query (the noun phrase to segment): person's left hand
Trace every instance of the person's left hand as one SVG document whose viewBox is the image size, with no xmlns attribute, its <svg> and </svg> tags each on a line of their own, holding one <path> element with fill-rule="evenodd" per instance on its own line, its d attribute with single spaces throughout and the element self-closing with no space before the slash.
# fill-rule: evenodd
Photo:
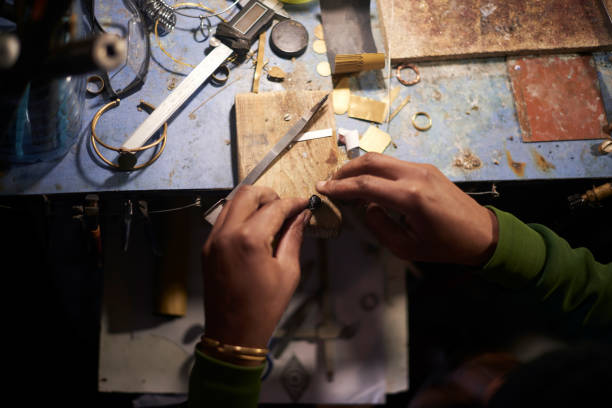
<svg viewBox="0 0 612 408">
<path fill-rule="evenodd" d="M 203 249 L 205 312 L 205 335 L 226 344 L 262 348 L 266 346 L 299 281 L 300 273 L 299 257 L 304 226 L 310 221 L 311 213 L 307 208 L 308 199 L 280 199 L 274 191 L 268 188 L 245 186 L 238 191 L 234 198 L 225 204 Z"/>
</svg>

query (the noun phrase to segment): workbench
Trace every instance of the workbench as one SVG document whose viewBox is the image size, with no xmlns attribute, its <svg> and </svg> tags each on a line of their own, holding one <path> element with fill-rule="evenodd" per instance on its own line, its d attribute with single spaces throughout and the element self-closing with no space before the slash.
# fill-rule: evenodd
<svg viewBox="0 0 612 408">
<path fill-rule="evenodd" d="M 402 88 L 398 101 L 410 94 L 412 100 L 392 122 L 380 127 L 392 135 L 393 143 L 384 152 L 400 159 L 434 164 L 455 182 L 587 178 L 602 178 L 612 175 L 612 157 L 596 155 L 597 140 L 538 143 L 523 143 L 504 57 L 419 64 L 422 80 L 415 86 Z M 235 175 L 232 168 L 233 152 L 232 110 L 235 94 L 251 91 L 254 70 L 252 62 L 247 62 L 233 70 L 225 87 L 216 87 L 207 82 L 169 122 L 167 146 L 160 158 L 152 165 L 140 171 L 118 172 L 103 165 L 93 153 L 89 139 L 89 123 L 95 112 L 106 102 L 99 96 L 87 99 L 82 131 L 76 143 L 63 158 L 57 161 L 12 166 L 0 174 L 0 194 L 24 194 L 84 193 L 118 191 L 134 192 L 143 191 L 227 190 L 235 184 Z M 135 107 L 141 99 L 157 106 L 185 76 L 190 69 L 174 62 L 162 53 L 151 35 L 152 57 L 146 82 L 141 90 L 121 101 L 121 105 L 105 114 L 98 125 L 98 133 L 108 142 L 119 146 L 146 116 Z M 316 64 L 327 59 L 325 54 L 316 54 L 312 49 L 314 27 L 320 23 L 320 10 L 317 2 L 302 6 L 285 6 L 290 15 L 306 27 L 310 35 L 308 51 L 294 60 L 282 59 L 274 54 L 266 42 L 265 59 L 288 73 L 288 78 L 282 83 L 271 82 L 262 74 L 260 91 L 333 89 L 331 77 L 321 77 L 316 71 Z M 194 41 L 191 32 L 179 28 L 194 25 L 194 20 L 179 17 L 177 30 L 161 40 L 168 51 L 178 58 L 195 64 L 201 60 L 205 46 Z M 381 100 L 390 88 L 400 85 L 388 66 L 383 70 L 363 73 L 351 78 L 351 92 Z M 596 53 L 595 58 L 606 114 L 610 117 L 612 110 L 612 70 L 606 53 Z M 467 171 L 452 164 L 456 156 L 467 147 L 481 159 L 482 167 Z M 411 124 L 412 113 L 425 110 L 432 116 L 433 126 L 428 132 L 418 132 Z M 337 127 L 358 129 L 362 133 L 371 123 L 336 114 Z M 384 49 L 375 2 L 371 2 L 372 28 L 380 52 Z M 524 175 L 517 175 L 505 158 L 506 149 L 515 162 L 526 163 Z M 101 20 L 119 17 L 120 12 L 109 7 L 98 10 Z M 542 170 L 534 162 L 534 150 L 555 167 Z M 223 7 L 223 1 L 210 1 L 211 6 Z"/>
<path fill-rule="evenodd" d="M 612 157 L 596 154 L 600 140 L 523 143 L 506 58 L 492 58 L 420 63 L 421 83 L 410 87 L 400 85 L 389 66 L 382 70 L 362 73 L 350 79 L 351 93 L 380 100 L 387 96 L 391 88 L 401 86 L 399 101 L 410 95 L 411 100 L 393 121 L 379 126 L 392 136 L 393 142 L 384 153 L 405 160 L 435 164 L 454 182 L 485 182 L 578 179 L 598 179 L 612 176 Z M 235 94 L 251 92 L 254 65 L 249 61 L 231 71 L 227 85 L 217 86 L 207 82 L 169 121 L 167 145 L 159 160 L 141 171 L 119 172 L 107 167 L 95 156 L 90 143 L 90 123 L 96 111 L 107 102 L 101 96 L 87 97 L 82 130 L 77 141 L 64 157 L 57 161 L 13 166 L 0 172 L 0 195 L 119 193 L 109 197 L 177 193 L 198 195 L 205 193 L 217 198 L 236 184 L 234 108 Z M 148 239 L 138 230 L 132 240 L 136 247 L 125 254 L 120 238 L 123 234 L 119 217 L 121 203 L 106 199 L 105 230 L 105 295 L 101 334 L 100 391 L 144 392 L 154 389 L 164 392 L 185 392 L 191 354 L 203 321 L 200 265 L 199 258 L 190 257 L 188 317 L 183 320 L 151 315 L 152 273 L 158 258 L 151 256 Z M 407 308 L 404 277 L 406 265 L 385 254 L 352 229 L 338 241 L 330 241 L 336 256 L 331 267 L 348 269 L 343 257 L 349 255 L 364 279 L 349 283 L 336 275 L 335 291 L 343 298 L 337 307 L 347 320 L 357 315 L 365 321 L 364 328 L 389 318 L 389 310 L 370 315 L 355 309 L 353 300 L 368 290 L 384 299 L 394 316 L 405 316 Z M 121 101 L 121 105 L 102 116 L 96 131 L 108 143 L 119 146 L 147 115 L 136 109 L 140 99 L 158 106 L 186 75 L 190 69 L 174 62 L 158 48 L 155 37 L 151 35 L 152 58 L 146 82 L 141 90 Z M 280 58 L 273 53 L 267 40 L 264 59 L 289 74 L 283 83 L 271 82 L 263 74 L 259 92 L 290 90 L 332 90 L 332 78 L 318 75 L 315 67 L 328 56 L 313 52 L 314 28 L 321 23 L 318 2 L 301 6 L 284 6 L 290 15 L 306 27 L 310 36 L 308 51 L 293 60 Z M 203 58 L 205 45 L 194 42 L 191 32 L 180 28 L 194 25 L 193 21 L 179 17 L 177 30 L 161 39 L 166 49 L 178 58 L 195 65 Z M 612 67 L 609 61 L 610 53 L 594 53 L 594 58 L 606 115 L 612 117 Z M 385 350 L 408 350 L 407 321 L 398 324 L 394 319 L 396 333 L 383 339 Z M 188 231 L 191 251 L 197 253 L 204 236 L 199 210 L 191 209 L 189 215 L 194 228 Z M 361 135 L 372 123 L 350 118 L 346 114 L 335 116 L 337 128 L 357 129 Z M 376 2 L 371 1 L 372 29 L 379 51 L 385 51 Z M 412 115 L 419 111 L 428 112 L 434 123 L 426 133 L 416 130 L 411 122 Z M 456 166 L 456 159 L 467 149 L 478 157 L 482 165 L 472 170 Z M 101 6 L 99 18 L 107 23 L 126 17 L 118 8 Z M 397 358 L 389 371 L 407 373 L 407 361 Z M 406 390 L 408 378 L 399 378 L 387 388 L 395 391 Z M 506 156 L 525 164 L 523 173 L 518 174 Z M 219 10 L 229 3 L 222 0 L 211 0 L 206 4 Z M 311 238 L 306 240 L 305 253 L 314 259 Z M 553 166 L 538 166 L 535 152 Z M 357 245 L 364 247 L 357 258 L 350 254 Z M 150 157 L 151 152 L 141 155 L 140 163 Z M 371 360 L 377 362 L 380 355 L 371 355 Z"/>
</svg>

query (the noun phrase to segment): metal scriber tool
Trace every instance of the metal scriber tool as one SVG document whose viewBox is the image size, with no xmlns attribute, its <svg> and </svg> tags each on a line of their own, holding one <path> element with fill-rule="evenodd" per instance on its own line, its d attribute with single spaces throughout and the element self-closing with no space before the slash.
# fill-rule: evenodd
<svg viewBox="0 0 612 408">
<path fill-rule="evenodd" d="M 220 200 L 205 212 L 204 219 L 213 226 L 222 209 L 225 202 L 233 197 L 240 188 L 244 185 L 250 185 L 256 182 L 258 178 L 262 175 L 276 158 L 280 154 L 296 139 L 298 135 L 304 131 L 310 123 L 315 115 L 327 101 L 329 93 L 309 110 L 304 113 L 300 118 L 289 130 L 272 148 L 266 155 L 249 173 L 228 195 L 226 198 Z"/>
</svg>

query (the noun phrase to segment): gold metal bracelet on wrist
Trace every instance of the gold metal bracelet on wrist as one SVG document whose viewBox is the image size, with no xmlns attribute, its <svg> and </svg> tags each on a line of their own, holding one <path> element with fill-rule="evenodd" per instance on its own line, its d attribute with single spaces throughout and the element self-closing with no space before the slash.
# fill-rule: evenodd
<svg viewBox="0 0 612 408">
<path fill-rule="evenodd" d="M 210 346 L 203 343 L 199 343 L 197 347 L 200 351 L 212 357 L 219 358 L 225 361 L 230 362 L 238 363 L 245 362 L 254 362 L 263 363 L 266 359 L 266 355 L 254 355 L 242 354 L 233 352 L 229 352 L 221 347 Z"/>
<path fill-rule="evenodd" d="M 122 170 L 136 170 L 148 166 L 157 160 L 163 151 L 165 147 L 167 139 L 167 123 L 164 123 L 162 135 L 158 139 L 151 143 L 134 149 L 128 149 L 112 146 L 103 142 L 97 135 L 95 129 L 100 118 L 107 110 L 117 107 L 120 103 L 120 99 L 116 99 L 101 107 L 94 116 L 91 125 L 91 141 L 93 149 L 100 159 L 110 166 Z M 129 165 L 121 165 L 121 156 L 133 155 L 133 153 L 149 149 L 161 144 L 161 145 L 153 157 L 146 162 L 137 166 Z M 120 153 L 120 164 L 113 163 L 99 151 L 98 144 L 106 148 Z M 143 106 L 151 110 L 156 109 L 153 105 L 141 100 L 139 106 Z M 126 160 L 127 162 L 136 161 L 135 157 L 131 160 Z"/>
<path fill-rule="evenodd" d="M 222 353 L 227 353 L 241 355 L 247 355 L 251 356 L 264 357 L 268 354 L 269 350 L 266 348 L 259 348 L 240 346 L 224 344 L 217 340 L 202 336 L 204 337 L 201 338 L 203 346 L 212 347 L 216 349 Z"/>
</svg>

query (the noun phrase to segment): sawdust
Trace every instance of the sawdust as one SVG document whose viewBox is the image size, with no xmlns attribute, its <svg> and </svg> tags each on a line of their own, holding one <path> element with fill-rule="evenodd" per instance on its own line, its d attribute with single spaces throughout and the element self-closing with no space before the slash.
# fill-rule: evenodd
<svg viewBox="0 0 612 408">
<path fill-rule="evenodd" d="M 283 87 L 287 90 L 317 90 L 320 88 L 313 88 L 311 76 L 306 66 L 303 62 L 295 60 L 293 68 L 294 67 L 293 71 L 288 73 L 286 80 L 282 82 Z"/>
<path fill-rule="evenodd" d="M 506 149 L 506 156 L 508 164 L 512 170 L 516 175 L 520 177 L 524 177 L 525 168 L 526 164 L 523 162 L 515 162 L 512 157 L 510 152 Z"/>
<path fill-rule="evenodd" d="M 467 170 L 473 170 L 478 169 L 482 167 L 482 162 L 480 158 L 473 152 L 469 149 L 464 149 L 454 158 L 453 165 L 460 168 Z"/>
<path fill-rule="evenodd" d="M 176 77 L 170 77 L 168 81 L 167 88 L 170 92 L 171 91 L 176 88 L 177 84 L 177 80 Z"/>
</svg>

